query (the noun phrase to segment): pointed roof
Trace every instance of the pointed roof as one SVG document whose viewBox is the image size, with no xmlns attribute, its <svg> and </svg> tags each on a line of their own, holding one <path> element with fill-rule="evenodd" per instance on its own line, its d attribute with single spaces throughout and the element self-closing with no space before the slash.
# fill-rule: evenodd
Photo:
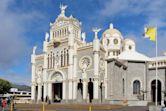
<svg viewBox="0 0 166 111">
<path fill-rule="evenodd" d="M 118 59 L 132 61 L 150 61 L 152 60 L 148 57 L 136 51 L 125 51 L 121 53 L 118 57 Z"/>
</svg>

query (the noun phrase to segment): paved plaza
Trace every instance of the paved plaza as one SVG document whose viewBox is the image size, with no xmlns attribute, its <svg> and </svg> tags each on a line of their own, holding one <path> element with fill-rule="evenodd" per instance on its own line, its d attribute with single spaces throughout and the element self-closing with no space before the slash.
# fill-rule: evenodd
<svg viewBox="0 0 166 111">
<path fill-rule="evenodd" d="M 91 105 L 91 111 L 148 111 L 148 107 L 142 106 L 133 106 L 131 107 L 127 106 L 111 105 L 105 104 L 107 105 L 96 105 L 86 104 L 87 105 L 81 104 L 83 105 L 77 104 L 53 104 L 49 105 L 45 105 L 45 107 L 44 105 L 45 111 L 89 111 L 89 106 Z M 15 110 L 12 111 L 43 111 L 43 105 L 41 104 L 16 104 L 15 106 Z M 10 106 L 8 106 L 5 111 L 10 111 Z M 0 106 L 0 111 L 2 111 L 2 109 Z"/>
</svg>

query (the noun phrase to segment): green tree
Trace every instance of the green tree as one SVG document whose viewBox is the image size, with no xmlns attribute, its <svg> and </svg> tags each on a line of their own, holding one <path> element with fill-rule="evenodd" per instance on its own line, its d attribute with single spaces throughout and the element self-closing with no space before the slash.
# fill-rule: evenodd
<svg viewBox="0 0 166 111">
<path fill-rule="evenodd" d="M 0 79 L 0 94 L 4 94 L 8 92 L 9 92 L 9 91 L 11 87 L 11 83 L 9 81 L 2 79 Z"/>
</svg>

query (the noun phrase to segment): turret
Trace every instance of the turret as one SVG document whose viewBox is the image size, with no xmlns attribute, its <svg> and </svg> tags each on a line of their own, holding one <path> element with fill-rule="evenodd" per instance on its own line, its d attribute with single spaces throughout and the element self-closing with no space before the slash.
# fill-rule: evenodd
<svg viewBox="0 0 166 111">
<path fill-rule="evenodd" d="M 125 39 L 124 42 L 123 50 L 126 51 L 135 51 L 135 46 L 136 48 L 135 43 L 133 40 L 129 39 Z"/>
<path fill-rule="evenodd" d="M 109 25 L 109 29 L 105 30 L 102 35 L 102 43 L 104 47 L 107 51 L 107 55 L 105 56 L 108 56 L 110 58 L 116 58 L 121 52 L 123 38 L 121 32 L 115 28 L 114 27 L 112 23 Z"/>
</svg>

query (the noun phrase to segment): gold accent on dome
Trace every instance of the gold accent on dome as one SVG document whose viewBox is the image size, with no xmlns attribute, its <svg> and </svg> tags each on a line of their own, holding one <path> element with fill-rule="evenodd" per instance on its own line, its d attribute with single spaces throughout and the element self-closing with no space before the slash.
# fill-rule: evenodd
<svg viewBox="0 0 166 111">
<path fill-rule="evenodd" d="M 103 35 L 108 34 L 110 34 L 110 36 L 114 36 L 114 34 L 118 34 L 122 39 L 122 35 L 120 31 L 114 28 L 112 29 L 108 29 L 105 31 L 104 31 Z"/>
</svg>

